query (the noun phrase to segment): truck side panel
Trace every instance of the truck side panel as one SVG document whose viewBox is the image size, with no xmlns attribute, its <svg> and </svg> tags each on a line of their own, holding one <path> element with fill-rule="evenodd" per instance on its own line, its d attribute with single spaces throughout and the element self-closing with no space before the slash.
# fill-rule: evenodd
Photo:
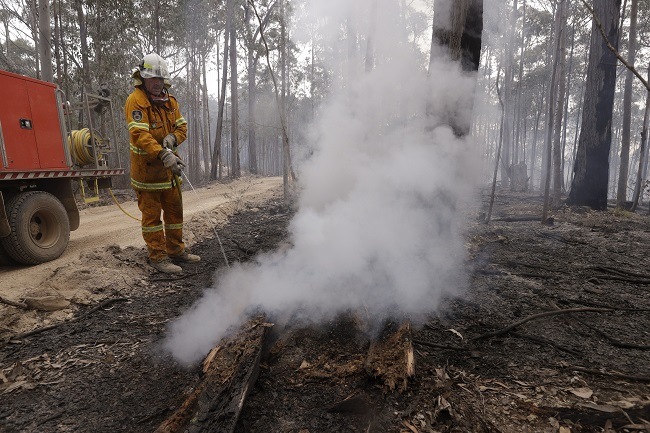
<svg viewBox="0 0 650 433">
<path fill-rule="evenodd" d="M 2 129 L 4 148 L 3 156 L 6 156 L 6 161 L 2 161 L 3 165 L 0 169 L 23 170 L 32 170 L 40 166 L 35 134 L 33 128 L 21 127 L 21 118 L 23 123 L 31 121 L 32 117 L 27 88 L 27 82 L 0 74 L 0 86 L 3 90 L 3 97 L 11 103 L 0 104 L 0 125 Z"/>
<path fill-rule="evenodd" d="M 49 169 L 68 168 L 65 151 L 59 119 L 59 109 L 56 94 L 56 87 L 51 87 L 36 83 L 29 82 L 28 85 L 28 91 L 29 101 L 34 122 L 34 130 L 38 152 L 40 169 Z"/>
<path fill-rule="evenodd" d="M 4 147 L 3 155 L 6 159 L 0 167 L 0 171 L 6 170 L 17 171 L 30 171 L 42 169 L 69 169 L 66 160 L 65 150 L 59 120 L 59 110 L 56 94 L 56 85 L 0 70 L 0 87 L 4 92 L 4 96 L 9 103 L 0 105 L 0 125 L 2 129 L 2 143 Z"/>
</svg>

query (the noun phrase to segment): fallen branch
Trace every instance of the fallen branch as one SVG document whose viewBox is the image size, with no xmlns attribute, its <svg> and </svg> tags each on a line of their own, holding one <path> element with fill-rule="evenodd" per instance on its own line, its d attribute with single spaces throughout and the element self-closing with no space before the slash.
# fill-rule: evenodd
<svg viewBox="0 0 650 433">
<path fill-rule="evenodd" d="M 15 302 L 0 296 L 0 302 L 9 305 L 20 309 L 29 310 L 29 308 L 25 303 Z"/>
<path fill-rule="evenodd" d="M 590 266 L 585 269 L 591 270 L 598 271 L 605 273 L 612 274 L 625 277 L 638 277 L 643 280 L 650 280 L 650 274 L 640 273 L 603 266 Z"/>
<path fill-rule="evenodd" d="M 180 275 L 167 277 L 151 278 L 148 280 L 151 282 L 162 282 L 177 281 L 181 280 L 198 275 L 200 272 L 196 273 L 186 274 Z"/>
<path fill-rule="evenodd" d="M 462 351 L 469 351 L 469 349 L 467 348 L 456 346 L 433 343 L 417 339 L 413 339 L 413 343 L 420 345 L 429 347 L 449 350 Z"/>
<path fill-rule="evenodd" d="M 615 372 L 611 372 L 593 369 L 589 369 L 584 367 L 576 366 L 563 366 L 563 368 L 574 371 L 588 373 L 588 374 L 599 375 L 617 378 L 636 381 L 643 382 L 650 382 L 650 376 L 638 375 L 631 375 Z"/>
<path fill-rule="evenodd" d="M 513 332 L 509 335 L 511 335 L 518 338 L 527 339 L 538 343 L 552 346 L 560 350 L 577 356 L 581 355 L 581 352 L 571 348 L 563 346 L 551 340 L 542 337 L 524 334 L 522 334 L 517 332 Z"/>
<path fill-rule="evenodd" d="M 632 284 L 649 285 L 650 283 L 650 279 L 642 279 L 625 277 L 613 275 L 594 275 L 590 277 L 593 278 L 614 281 L 619 281 L 628 283 Z"/>
<path fill-rule="evenodd" d="M 529 316 L 506 327 L 501 329 L 483 334 L 473 338 L 469 341 L 477 341 L 483 339 L 494 337 L 506 334 L 516 328 L 530 321 L 536 320 L 545 317 L 558 315 L 585 312 L 612 312 L 615 310 L 608 308 L 598 308 L 584 307 L 582 308 L 576 308 L 543 312 Z"/>
<path fill-rule="evenodd" d="M 235 245 L 240 251 L 249 256 L 255 255 L 255 251 L 252 250 L 243 246 L 240 242 L 233 238 L 228 238 L 228 240 L 235 244 Z"/>
<path fill-rule="evenodd" d="M 549 267 L 522 262 L 518 262 L 510 260 L 508 260 L 505 264 L 506 266 L 511 267 L 521 266 L 530 268 L 534 269 L 538 269 L 554 273 L 568 274 L 569 272 L 564 271 L 557 269 L 556 269 Z"/>
<path fill-rule="evenodd" d="M 29 331 L 10 337 L 8 341 L 14 341 L 23 339 L 27 337 L 39 334 L 43 332 L 51 330 L 64 325 L 76 322 L 100 309 L 104 308 L 114 303 L 128 301 L 130 298 L 112 298 L 103 301 L 83 314 L 74 318 L 70 320 L 47 326 Z"/>
<path fill-rule="evenodd" d="M 523 222 L 534 221 L 536 222 L 540 220 L 540 216 L 522 216 L 518 217 L 509 217 L 493 218 L 492 221 L 507 222 Z"/>
<path fill-rule="evenodd" d="M 574 319 L 584 326 L 585 326 L 593 331 L 609 342 L 612 346 L 620 348 L 642 350 L 650 350 L 650 345 L 639 345 L 632 343 L 628 343 L 622 342 L 610 336 L 601 330 L 579 319 Z"/>
</svg>

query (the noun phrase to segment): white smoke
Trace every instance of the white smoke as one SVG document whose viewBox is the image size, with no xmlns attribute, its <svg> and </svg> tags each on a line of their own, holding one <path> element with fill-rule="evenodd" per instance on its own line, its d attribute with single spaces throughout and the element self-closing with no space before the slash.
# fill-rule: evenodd
<svg viewBox="0 0 650 433">
<path fill-rule="evenodd" d="M 473 79 L 459 72 L 457 65 L 441 60 L 435 62 L 429 80 L 420 55 L 408 47 L 398 19 L 394 13 L 398 3 L 394 0 L 391 9 L 379 7 L 377 17 L 382 36 L 376 39 L 376 64 L 373 71 L 360 74 L 333 93 L 321 109 L 315 124 L 311 126 L 313 155 L 301 165 L 299 174 L 301 190 L 297 212 L 289 227 L 291 247 L 257 257 L 252 263 L 235 265 L 219 278 L 198 303 L 171 325 L 165 346 L 179 361 L 191 363 L 200 359 L 233 328 L 242 323 L 250 309 L 260 309 L 273 316 L 299 314 L 315 321 L 331 318 L 344 311 L 359 310 L 380 322 L 399 313 L 417 317 L 435 310 L 443 294 L 455 293 L 462 287 L 464 250 L 459 202 L 472 196 L 475 157 L 470 140 L 456 138 L 449 126 L 434 126 L 450 112 L 465 116 L 469 113 L 458 109 L 472 99 Z M 355 1 L 355 8 L 369 7 L 369 1 Z"/>
</svg>

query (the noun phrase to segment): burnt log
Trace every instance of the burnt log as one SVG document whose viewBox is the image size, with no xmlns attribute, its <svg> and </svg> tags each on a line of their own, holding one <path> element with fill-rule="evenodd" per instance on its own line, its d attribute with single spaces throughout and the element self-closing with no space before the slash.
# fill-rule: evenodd
<svg viewBox="0 0 650 433">
<path fill-rule="evenodd" d="M 194 387 L 176 412 L 166 420 L 156 429 L 155 433 L 172 433 L 185 432 L 194 433 L 213 432 L 226 433 L 233 432 L 246 399 L 257 379 L 267 330 L 271 325 L 265 322 L 264 317 L 259 317 L 246 323 L 238 334 L 222 342 L 212 350 L 203 363 L 204 374 L 200 383 Z"/>
</svg>

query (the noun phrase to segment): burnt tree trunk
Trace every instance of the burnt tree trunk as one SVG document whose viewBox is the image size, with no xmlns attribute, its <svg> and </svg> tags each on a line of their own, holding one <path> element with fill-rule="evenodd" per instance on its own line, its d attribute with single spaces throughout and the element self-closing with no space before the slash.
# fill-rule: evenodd
<svg viewBox="0 0 650 433">
<path fill-rule="evenodd" d="M 453 60 L 460 62 L 462 70 L 468 72 L 474 72 L 478 70 L 480 63 L 481 43 L 483 24 L 483 0 L 437 0 L 435 6 L 430 55 L 429 71 L 431 75 L 431 69 L 439 46 L 443 48 L 443 53 Z M 470 124 L 470 119 L 460 118 L 454 109 L 450 109 L 445 122 L 451 126 L 457 136 L 463 136 L 469 134 Z M 431 107 L 427 107 L 428 113 Z"/>
<path fill-rule="evenodd" d="M 605 210 L 607 206 L 607 191 L 609 175 L 609 160 L 612 132 L 612 115 L 615 92 L 617 59 L 615 55 L 607 46 L 607 41 L 617 50 L 621 0 L 594 0 L 594 18 L 592 28 L 590 52 L 587 74 L 582 124 L 574 168 L 574 175 L 567 203 L 571 205 L 587 206 L 597 210 Z M 608 41 L 604 40 L 600 32 L 599 23 L 601 24 Z"/>
</svg>

